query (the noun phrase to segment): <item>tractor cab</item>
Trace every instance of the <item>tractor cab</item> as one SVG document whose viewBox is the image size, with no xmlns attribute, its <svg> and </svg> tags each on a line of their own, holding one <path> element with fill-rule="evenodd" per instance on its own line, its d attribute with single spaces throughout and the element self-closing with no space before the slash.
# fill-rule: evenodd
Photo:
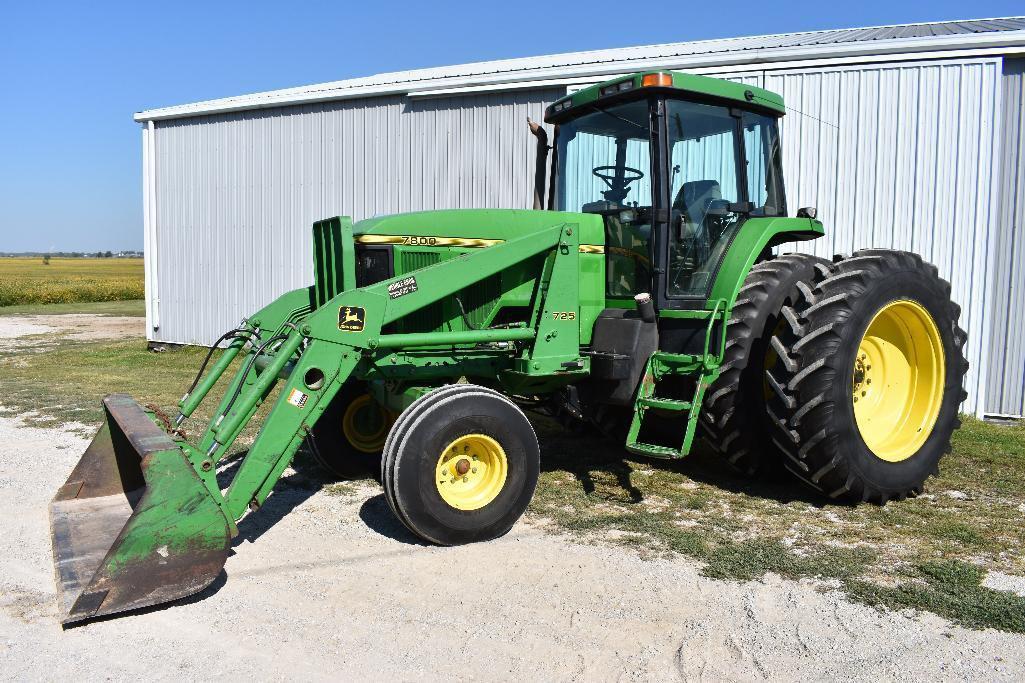
<svg viewBox="0 0 1025 683">
<path fill-rule="evenodd" d="M 606 295 L 609 300 L 630 299 L 639 292 L 652 292 L 660 309 L 703 308 L 726 250 L 745 221 L 752 217 L 786 216 L 777 119 L 784 112 L 779 96 L 750 86 L 687 74 L 645 73 L 592 86 L 556 102 L 547 110 L 546 121 L 556 125 L 553 205 L 557 210 L 601 214 L 606 230 Z"/>
</svg>

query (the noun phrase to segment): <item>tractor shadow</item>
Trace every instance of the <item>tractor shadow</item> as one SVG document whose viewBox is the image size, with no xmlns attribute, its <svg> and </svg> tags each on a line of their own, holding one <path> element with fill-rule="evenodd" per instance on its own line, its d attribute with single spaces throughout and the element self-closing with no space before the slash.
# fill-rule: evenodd
<svg viewBox="0 0 1025 683">
<path fill-rule="evenodd" d="M 259 514 L 248 514 L 239 524 L 239 535 L 232 541 L 232 548 L 244 542 L 254 542 L 278 522 L 322 488 L 326 481 L 319 473 L 315 473 L 302 466 L 293 473 L 280 478 L 259 510 Z M 243 451 L 232 455 L 222 462 L 217 474 L 218 485 L 224 491 L 235 477 L 248 451 Z"/>
<path fill-rule="evenodd" d="M 368 528 L 382 536 L 409 545 L 425 546 L 429 545 L 414 535 L 394 516 L 383 494 L 375 494 L 363 502 L 358 513 L 359 517 Z M 313 487 L 309 495 L 325 487 L 339 482 L 331 474 L 326 471 L 305 451 L 301 450 L 291 464 L 296 473 L 287 479 L 296 479 L 295 485 L 302 487 Z M 366 472 L 366 482 L 372 481 L 381 485 L 379 468 Z M 289 499 L 297 505 L 306 500 L 293 492 Z M 268 504 L 279 492 L 275 487 L 275 495 L 268 498 Z M 283 516 L 293 509 L 281 510 Z"/>
<path fill-rule="evenodd" d="M 411 533 L 396 517 L 392 512 L 383 494 L 378 494 L 366 500 L 362 505 L 359 511 L 359 517 L 371 530 L 390 539 L 409 545 L 428 546 L 428 544 Z"/>
<path fill-rule="evenodd" d="M 617 503 L 636 504 L 643 502 L 646 493 L 637 484 L 636 469 L 632 463 L 639 463 L 661 472 L 675 474 L 726 492 L 745 495 L 783 504 L 799 502 L 819 508 L 835 503 L 809 489 L 786 471 L 782 464 L 757 477 L 746 477 L 737 473 L 704 443 L 696 439 L 690 455 L 678 460 L 647 458 L 629 453 L 618 443 L 592 432 L 581 435 L 571 433 L 552 420 L 531 415 L 541 446 L 541 472 L 567 472 L 576 479 L 585 494 L 591 495 L 600 487 L 605 489 L 618 488 L 621 492 L 615 496 Z M 614 488 L 608 475 L 615 479 Z"/>
</svg>

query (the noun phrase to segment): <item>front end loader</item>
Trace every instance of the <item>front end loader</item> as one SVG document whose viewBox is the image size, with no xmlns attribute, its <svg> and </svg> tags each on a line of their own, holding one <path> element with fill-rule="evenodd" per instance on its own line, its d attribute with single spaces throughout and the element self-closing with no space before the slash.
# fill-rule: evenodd
<svg viewBox="0 0 1025 683">
<path fill-rule="evenodd" d="M 524 512 L 538 482 L 540 447 L 523 407 L 544 411 L 567 424 L 588 425 L 640 457 L 681 458 L 703 436 L 739 471 L 754 475 L 781 464 L 823 494 L 847 501 L 885 501 L 918 493 L 948 446 L 963 393 L 964 339 L 947 286 L 932 267 L 910 253 L 871 249 L 834 262 L 797 254 L 773 255 L 780 246 L 824 234 L 812 208 L 787 216 L 777 122 L 785 111 L 780 97 L 757 88 L 688 74 L 653 72 L 623 77 L 571 94 L 546 110 L 554 133 L 549 210 L 448 210 L 388 216 L 354 223 L 342 216 L 313 225 L 314 284 L 286 294 L 220 337 L 171 420 L 122 394 L 105 397 L 106 421 L 50 507 L 54 554 L 64 624 L 174 600 L 201 591 L 219 575 L 243 516 L 260 508 L 301 445 L 337 477 L 369 465 L 379 469 L 386 500 L 397 518 L 418 537 L 441 546 L 488 540 L 503 535 Z M 232 377 L 201 437 L 187 441 L 181 428 L 221 379 Z M 217 478 L 242 432 L 265 403 L 272 403 L 229 483 Z"/>
</svg>

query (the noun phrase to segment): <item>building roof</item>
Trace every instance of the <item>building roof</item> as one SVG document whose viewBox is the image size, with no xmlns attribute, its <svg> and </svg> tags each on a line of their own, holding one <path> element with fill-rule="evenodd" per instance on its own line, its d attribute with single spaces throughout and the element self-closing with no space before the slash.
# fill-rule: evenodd
<svg viewBox="0 0 1025 683">
<path fill-rule="evenodd" d="M 672 43 L 501 60 L 396 72 L 142 111 L 133 117 L 138 121 L 158 120 L 360 97 L 402 94 L 425 96 L 595 81 L 611 75 L 644 69 L 667 68 L 710 71 L 756 65 L 760 68 L 788 63 L 873 56 L 878 57 L 963 51 L 1025 49 L 1025 16 L 788 33 Z"/>
</svg>

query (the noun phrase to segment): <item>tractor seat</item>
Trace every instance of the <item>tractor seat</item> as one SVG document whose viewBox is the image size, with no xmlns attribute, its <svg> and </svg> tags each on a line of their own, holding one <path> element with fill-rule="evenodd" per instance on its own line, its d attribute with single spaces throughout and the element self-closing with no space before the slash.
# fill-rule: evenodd
<svg viewBox="0 0 1025 683">
<path fill-rule="evenodd" d="M 672 206 L 673 210 L 678 210 L 686 215 L 689 223 L 700 225 L 703 223 L 708 207 L 712 201 L 721 200 L 721 189 L 717 180 L 698 180 L 684 183 L 678 192 Z"/>
</svg>

